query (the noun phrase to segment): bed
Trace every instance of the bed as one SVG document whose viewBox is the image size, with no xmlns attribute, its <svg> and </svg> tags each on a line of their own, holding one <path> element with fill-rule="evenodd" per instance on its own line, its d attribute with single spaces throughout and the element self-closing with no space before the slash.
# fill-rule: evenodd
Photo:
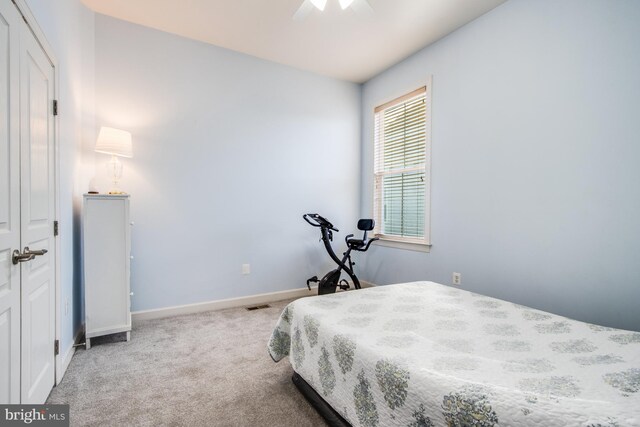
<svg viewBox="0 0 640 427">
<path fill-rule="evenodd" d="M 288 355 L 297 378 L 332 408 L 336 417 L 354 426 L 570 426 L 609 427 L 640 426 L 640 333 L 609 328 L 581 322 L 432 282 L 415 282 L 299 299 L 289 304 L 283 311 L 268 343 L 269 353 L 276 363 Z"/>
</svg>

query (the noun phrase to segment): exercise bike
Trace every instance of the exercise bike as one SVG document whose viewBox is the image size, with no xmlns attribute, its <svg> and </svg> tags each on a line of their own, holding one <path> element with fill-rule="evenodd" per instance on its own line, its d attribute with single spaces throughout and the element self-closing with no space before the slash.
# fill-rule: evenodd
<svg viewBox="0 0 640 427">
<path fill-rule="evenodd" d="M 310 282 L 318 282 L 318 295 L 335 293 L 337 288 L 343 290 L 347 290 L 351 287 L 346 279 L 339 280 L 343 269 L 352 280 L 355 289 L 360 289 L 361 285 L 355 274 L 353 266 L 355 265 L 351 258 L 351 250 L 366 252 L 374 241 L 379 238 L 367 239 L 367 232 L 374 229 L 375 223 L 373 219 L 360 219 L 357 225 L 359 230 L 364 231 L 363 239 L 356 239 L 352 233 L 345 237 L 345 241 L 347 245 L 347 251 L 343 253 L 343 259 L 338 258 L 333 249 L 331 243 L 333 239 L 333 232 L 340 232 L 327 219 L 317 214 L 304 214 L 303 218 L 306 222 L 315 227 L 319 227 L 321 232 L 321 239 L 330 257 L 338 264 L 339 267 L 329 272 L 320 280 L 316 275 L 307 280 L 307 287 L 311 290 Z"/>
</svg>

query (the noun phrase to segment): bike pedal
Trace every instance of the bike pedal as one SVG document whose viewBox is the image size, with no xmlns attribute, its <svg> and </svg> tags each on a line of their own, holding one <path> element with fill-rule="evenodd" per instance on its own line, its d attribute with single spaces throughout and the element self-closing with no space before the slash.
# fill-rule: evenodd
<svg viewBox="0 0 640 427">
<path fill-rule="evenodd" d="M 310 283 L 311 282 L 319 282 L 319 280 L 317 276 L 310 277 L 312 278 L 307 279 L 306 283 L 309 290 L 311 290 Z"/>
<path fill-rule="evenodd" d="M 344 279 L 340 281 L 339 286 L 340 289 L 345 291 L 349 289 L 350 287 L 349 283 Z"/>
</svg>

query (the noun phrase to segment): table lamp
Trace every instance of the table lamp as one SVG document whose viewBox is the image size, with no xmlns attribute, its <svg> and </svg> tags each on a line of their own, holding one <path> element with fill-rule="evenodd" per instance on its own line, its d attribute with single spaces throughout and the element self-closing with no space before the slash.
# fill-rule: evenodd
<svg viewBox="0 0 640 427">
<path fill-rule="evenodd" d="M 107 164 L 107 168 L 110 175 L 112 175 L 113 187 L 108 194 L 126 194 L 118 188 L 118 183 L 122 176 L 123 166 L 118 157 L 124 157 L 131 158 L 133 157 L 131 133 L 117 129 L 103 126 L 100 130 L 95 149 L 96 152 L 113 155 L 111 159 Z"/>
</svg>

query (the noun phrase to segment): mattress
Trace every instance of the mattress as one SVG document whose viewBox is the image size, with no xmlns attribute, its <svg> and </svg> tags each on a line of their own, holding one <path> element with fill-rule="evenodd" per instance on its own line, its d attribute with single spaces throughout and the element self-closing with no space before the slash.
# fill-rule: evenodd
<svg viewBox="0 0 640 427">
<path fill-rule="evenodd" d="M 354 426 L 587 426 L 591 427 L 640 426 L 640 333 L 615 329 L 584 323 L 500 300 L 430 282 L 415 282 L 299 299 L 288 305 L 283 311 L 268 343 L 268 351 L 276 363 L 288 355 L 294 369 L 343 417 Z"/>
</svg>

